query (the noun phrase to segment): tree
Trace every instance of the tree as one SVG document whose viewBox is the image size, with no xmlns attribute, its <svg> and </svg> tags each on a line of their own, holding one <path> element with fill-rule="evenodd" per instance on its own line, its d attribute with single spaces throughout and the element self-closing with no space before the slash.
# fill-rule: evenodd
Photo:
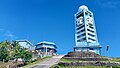
<svg viewBox="0 0 120 68">
<path fill-rule="evenodd" d="M 10 57 L 9 54 L 8 50 L 7 50 L 4 46 L 0 48 L 0 61 L 8 61 Z"/>
<path fill-rule="evenodd" d="M 18 42 L 14 41 L 15 42 L 11 42 L 6 40 L 6 41 L 1 42 L 0 45 L 0 61 L 4 61 L 3 60 L 7 61 L 11 59 L 16 59 L 20 58 L 26 60 L 24 61 L 29 61 L 32 57 L 32 55 L 27 49 L 20 46 Z"/>
<path fill-rule="evenodd" d="M 25 60 L 25 61 L 29 61 L 32 57 L 32 54 L 25 48 L 21 47 L 18 43 L 19 42 L 14 41 L 14 45 L 15 55 L 14 57 L 18 59 L 19 58 L 21 58 Z"/>
</svg>

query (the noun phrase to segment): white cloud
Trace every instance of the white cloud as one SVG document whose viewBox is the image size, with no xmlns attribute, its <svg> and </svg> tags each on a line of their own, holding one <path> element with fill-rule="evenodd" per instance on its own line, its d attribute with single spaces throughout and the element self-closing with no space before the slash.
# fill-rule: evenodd
<svg viewBox="0 0 120 68">
<path fill-rule="evenodd" d="M 0 35 L 4 37 L 4 39 L 13 40 L 13 39 L 17 39 L 18 37 L 13 34 L 13 32 L 3 29 L 0 29 Z"/>
<path fill-rule="evenodd" d="M 7 31 L 6 31 L 4 35 L 4 36 L 9 37 L 13 37 L 15 36 L 11 33 L 13 32 Z"/>
<path fill-rule="evenodd" d="M 118 0 L 94 0 L 98 6 L 100 6 L 102 8 L 118 8 L 120 3 L 120 1 Z"/>
</svg>

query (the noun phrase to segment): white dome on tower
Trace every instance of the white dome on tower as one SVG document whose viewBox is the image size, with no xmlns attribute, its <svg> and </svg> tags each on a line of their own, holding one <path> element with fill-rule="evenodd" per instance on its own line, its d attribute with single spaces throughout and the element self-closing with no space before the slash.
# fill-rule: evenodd
<svg viewBox="0 0 120 68">
<path fill-rule="evenodd" d="M 88 7 L 84 5 L 83 5 L 79 7 L 79 10 L 88 10 Z"/>
</svg>

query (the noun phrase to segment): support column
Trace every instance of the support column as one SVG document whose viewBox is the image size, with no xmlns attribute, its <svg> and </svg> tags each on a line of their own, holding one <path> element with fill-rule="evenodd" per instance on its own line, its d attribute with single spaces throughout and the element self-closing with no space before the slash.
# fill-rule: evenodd
<svg viewBox="0 0 120 68">
<path fill-rule="evenodd" d="M 47 55 L 47 47 L 45 47 L 46 49 L 45 48 L 46 52 L 46 57 Z"/>
</svg>

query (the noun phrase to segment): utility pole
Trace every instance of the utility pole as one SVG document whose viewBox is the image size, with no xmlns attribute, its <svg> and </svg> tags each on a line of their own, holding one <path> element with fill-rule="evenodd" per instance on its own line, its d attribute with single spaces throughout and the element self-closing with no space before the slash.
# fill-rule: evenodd
<svg viewBox="0 0 120 68">
<path fill-rule="evenodd" d="M 109 51 L 109 46 L 108 44 L 106 50 L 108 59 L 109 61 L 109 56 L 108 49 Z"/>
<path fill-rule="evenodd" d="M 109 45 L 107 45 L 106 52 L 107 52 L 108 64 L 110 66 L 109 54 L 108 49 L 109 51 Z"/>
</svg>

